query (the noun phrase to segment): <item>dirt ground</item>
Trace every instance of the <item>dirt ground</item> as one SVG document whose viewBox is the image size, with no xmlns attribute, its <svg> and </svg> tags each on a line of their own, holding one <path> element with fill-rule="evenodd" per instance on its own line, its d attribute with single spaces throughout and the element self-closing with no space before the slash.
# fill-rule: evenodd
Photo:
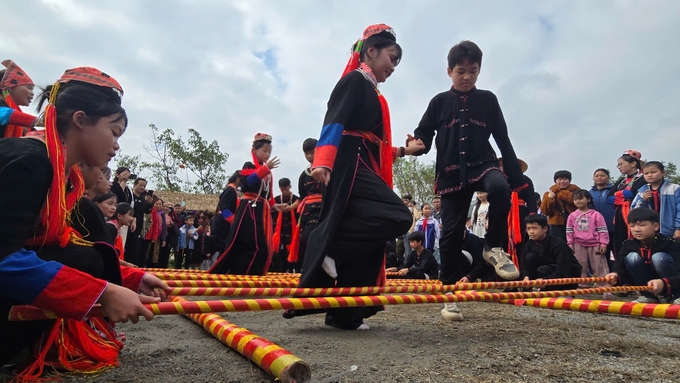
<svg viewBox="0 0 680 383">
<path fill-rule="evenodd" d="M 367 331 L 342 331 L 325 326 L 321 315 L 284 320 L 279 312 L 225 313 L 226 319 L 282 346 L 309 363 L 312 369 L 312 383 L 435 382 L 676 382 L 680 381 L 680 321 L 647 319 L 608 315 L 551 310 L 494 303 L 471 302 L 460 304 L 466 320 L 462 322 L 446 322 L 440 315 L 440 304 L 393 306 L 366 321 L 372 328 Z M 239 354 L 226 347 L 188 319 L 178 316 L 159 316 L 152 321 L 118 326 L 127 335 L 127 343 L 121 355 L 121 366 L 96 376 L 66 376 L 64 382 L 196 382 L 263 383 L 276 381 Z M 357 370 L 337 376 L 355 365 Z"/>
</svg>

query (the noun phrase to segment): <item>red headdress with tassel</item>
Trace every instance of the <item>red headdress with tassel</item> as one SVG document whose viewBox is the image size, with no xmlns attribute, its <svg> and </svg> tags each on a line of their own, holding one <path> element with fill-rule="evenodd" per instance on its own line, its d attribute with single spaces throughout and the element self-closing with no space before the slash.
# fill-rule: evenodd
<svg viewBox="0 0 680 383">
<path fill-rule="evenodd" d="M 0 90 L 2 91 L 3 97 L 8 107 L 20 112 L 21 109 L 14 101 L 10 95 L 10 89 L 22 85 L 32 86 L 34 83 L 32 79 L 15 63 L 11 60 L 4 60 L 1 64 L 7 68 L 0 81 Z M 14 125 L 8 125 L 6 128 L 4 137 L 20 137 L 24 134 L 24 129 L 22 126 Z"/>
<path fill-rule="evenodd" d="M 391 125 L 389 107 L 385 98 L 379 91 L 376 85 L 375 89 L 378 95 L 382 113 L 384 135 L 381 139 L 380 154 L 380 176 L 388 185 L 391 189 L 393 186 L 393 171 L 392 167 L 393 163 Z M 375 24 L 366 28 L 361 39 L 357 40 L 354 50 L 343 72 L 342 77 L 355 70 L 360 68 L 374 77 L 370 69 L 367 65 L 360 65 L 361 51 L 364 43 L 369 37 L 383 32 L 387 32 L 394 36 L 396 43 L 396 35 L 393 29 L 389 26 L 385 24 Z"/>
<path fill-rule="evenodd" d="M 56 104 L 61 84 L 77 81 L 88 84 L 103 87 L 113 100 L 120 104 L 123 93 L 122 87 L 115 79 L 95 68 L 89 67 L 80 67 L 67 70 L 53 86 L 50 92 L 49 101 L 45 111 L 45 124 L 44 139 L 53 171 L 53 179 L 47 197 L 47 202 L 41 211 L 40 232 L 27 244 L 32 245 L 57 245 L 64 247 L 70 242 L 77 238 L 77 234 L 69 225 L 70 212 L 84 192 L 84 182 L 79 168 L 76 164 L 69 169 L 65 169 L 67 155 L 65 146 L 63 145 L 57 129 L 57 115 Z M 67 191 L 67 180 L 71 188 Z"/>
</svg>

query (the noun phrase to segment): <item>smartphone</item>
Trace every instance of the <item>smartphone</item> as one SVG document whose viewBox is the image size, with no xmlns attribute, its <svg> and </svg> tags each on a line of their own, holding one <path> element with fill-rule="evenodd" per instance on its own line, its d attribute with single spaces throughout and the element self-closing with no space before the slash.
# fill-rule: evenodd
<svg viewBox="0 0 680 383">
<path fill-rule="evenodd" d="M 148 190 L 147 193 L 148 196 L 153 197 L 154 191 L 155 190 Z"/>
</svg>

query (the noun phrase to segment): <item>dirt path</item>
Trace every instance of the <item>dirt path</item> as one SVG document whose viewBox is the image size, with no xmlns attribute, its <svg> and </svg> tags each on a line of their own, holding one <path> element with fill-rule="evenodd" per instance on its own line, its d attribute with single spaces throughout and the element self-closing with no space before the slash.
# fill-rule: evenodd
<svg viewBox="0 0 680 383">
<path fill-rule="evenodd" d="M 310 364 L 313 372 L 313 382 L 367 383 L 388 382 L 622 382 L 680 382 L 680 321 L 656 320 L 510 306 L 504 304 L 475 302 L 462 304 L 465 322 L 445 322 L 439 314 L 440 305 L 415 305 L 393 306 L 367 321 L 371 329 L 365 332 L 336 330 L 323 325 L 323 316 L 311 316 L 285 320 L 276 312 L 229 313 L 225 318 L 284 347 Z M 67 377 L 66 382 L 216 382 L 239 383 L 274 382 L 272 378 L 241 356 L 211 337 L 199 326 L 182 317 L 165 316 L 148 323 L 120 326 L 127 336 L 127 344 L 121 356 L 122 366 L 97 376 Z M 333 376 L 349 369 L 355 364 L 359 369 L 331 380 Z"/>
</svg>

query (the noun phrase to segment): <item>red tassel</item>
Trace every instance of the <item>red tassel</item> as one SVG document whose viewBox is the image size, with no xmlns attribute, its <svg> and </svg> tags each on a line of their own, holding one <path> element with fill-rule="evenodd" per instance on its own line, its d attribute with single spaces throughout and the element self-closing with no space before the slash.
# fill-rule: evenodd
<svg viewBox="0 0 680 383">
<path fill-rule="evenodd" d="M 392 138 L 390 114 L 387 102 L 383 95 L 376 89 L 382 112 L 383 128 L 384 133 L 380 148 L 380 173 L 381 177 L 391 189 L 393 186 L 393 167 L 392 144 Z"/>
<path fill-rule="evenodd" d="M 119 365 L 118 358 L 123 345 L 116 337 L 116 333 L 103 318 L 93 318 L 86 321 L 79 321 L 71 319 L 60 319 L 56 321 L 45 341 L 38 344 L 39 350 L 35 361 L 21 372 L 13 381 L 22 383 L 27 382 L 55 380 L 59 377 L 52 377 L 40 378 L 46 366 L 62 369 L 72 372 L 85 373 L 95 373 Z"/>
<path fill-rule="evenodd" d="M 511 208 L 508 215 L 508 251 L 515 266 L 519 269 L 519 260 L 517 254 L 516 244 L 521 243 L 522 237 L 519 213 L 519 200 L 517 192 L 512 192 L 511 197 Z"/>
<path fill-rule="evenodd" d="M 359 52 L 355 51 L 354 51 L 351 56 L 343 72 L 341 77 L 343 77 L 349 73 L 355 70 L 359 67 L 359 60 L 360 56 Z"/>
<path fill-rule="evenodd" d="M 272 239 L 272 245 L 274 252 L 278 252 L 280 245 L 282 221 L 283 217 L 283 212 L 279 212 L 277 218 L 277 220 L 274 232 Z"/>
<path fill-rule="evenodd" d="M 300 228 L 299 224 L 294 228 L 290 246 L 289 245 L 288 263 L 294 263 L 298 262 L 299 258 L 299 249 L 300 243 L 299 239 L 300 235 Z"/>
<path fill-rule="evenodd" d="M 28 241 L 28 245 L 57 245 L 64 247 L 68 244 L 72 235 L 76 233 L 70 226 L 68 222 L 70 213 L 77 201 L 84 194 L 84 182 L 79 168 L 76 164 L 71 168 L 68 178 L 73 189 L 67 193 L 66 188 L 67 181 L 65 165 L 65 159 L 67 155 L 56 128 L 56 109 L 53 104 L 48 104 L 45 113 L 46 128 L 44 132 L 44 138 L 53 171 L 53 179 L 48 193 L 46 205 L 42 208 L 40 219 L 40 234 L 36 235 L 33 239 Z"/>
</svg>

